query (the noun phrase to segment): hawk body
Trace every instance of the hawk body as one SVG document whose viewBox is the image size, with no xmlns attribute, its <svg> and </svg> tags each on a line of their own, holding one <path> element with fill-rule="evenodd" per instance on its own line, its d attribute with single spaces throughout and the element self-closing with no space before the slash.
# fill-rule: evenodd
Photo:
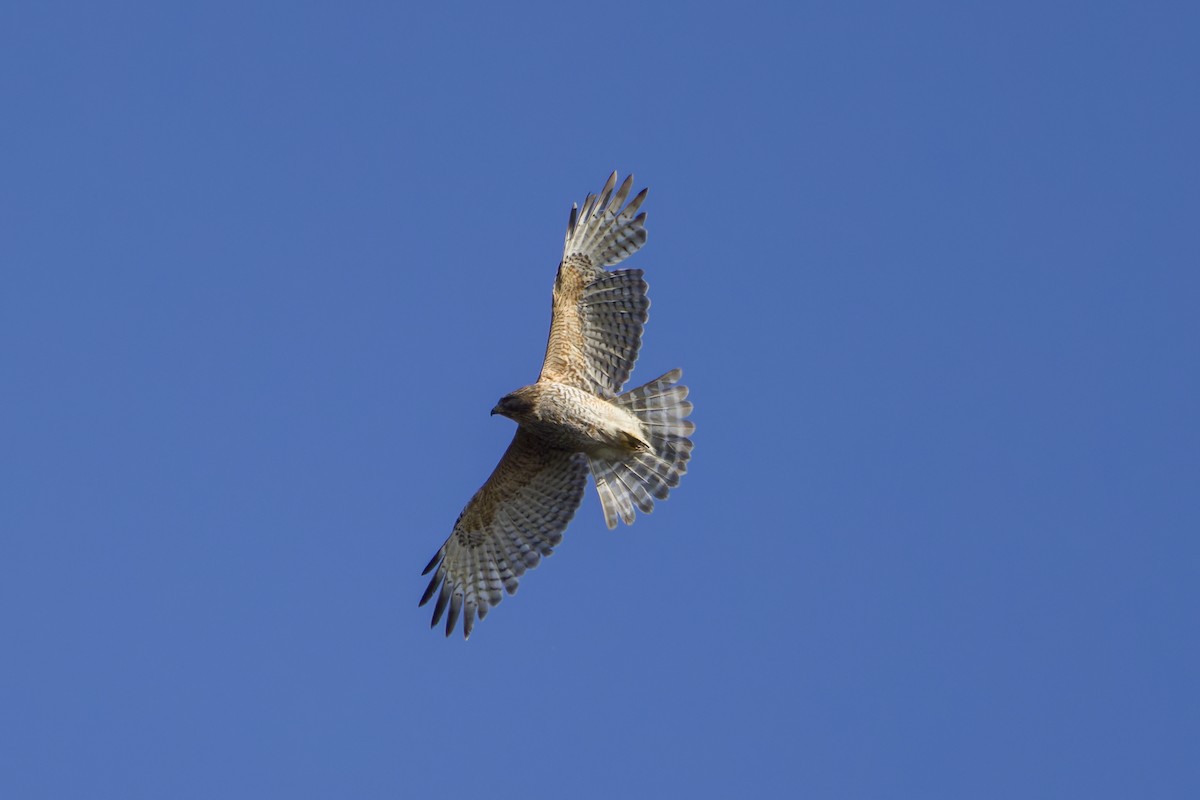
<svg viewBox="0 0 1200 800">
<path fill-rule="evenodd" d="M 508 416 L 551 446 L 599 457 L 619 457 L 625 453 L 649 448 L 647 435 L 636 416 L 617 405 L 575 387 L 551 381 L 541 381 L 520 389 L 503 399 L 493 412 Z M 512 405 L 511 412 L 504 407 L 507 398 L 516 398 L 525 402 Z"/>
<path fill-rule="evenodd" d="M 446 635 L 450 635 L 461 617 L 465 636 L 507 594 L 516 593 L 520 576 L 553 552 L 582 499 L 588 473 L 593 474 L 608 528 L 615 528 L 618 519 L 632 525 L 636 508 L 646 514 L 680 482 L 692 450 L 688 388 L 678 384 L 682 372 L 678 369 L 622 394 L 637 358 L 650 301 L 641 269 L 606 270 L 638 250 L 646 242 L 645 213 L 637 213 L 648 193 L 644 189 L 626 204 L 632 185 L 631 175 L 617 188 L 615 171 L 599 195 L 588 195 L 581 211 L 573 206 L 552 297 L 552 319 L 543 366 L 537 382 L 505 395 L 492 411 L 517 421 L 519 430 L 495 470 L 462 511 L 451 534 L 424 571 L 434 572 L 420 605 L 436 597 L 432 625 L 446 615 Z"/>
</svg>

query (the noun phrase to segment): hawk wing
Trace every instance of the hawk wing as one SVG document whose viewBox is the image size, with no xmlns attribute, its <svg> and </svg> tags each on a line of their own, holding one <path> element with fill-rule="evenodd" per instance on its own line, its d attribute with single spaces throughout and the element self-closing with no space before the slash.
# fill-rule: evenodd
<svg viewBox="0 0 1200 800">
<path fill-rule="evenodd" d="M 637 214 L 648 192 L 644 189 L 622 209 L 634 179 L 630 174 L 613 195 L 617 175 L 614 171 L 599 196 L 589 194 L 580 212 L 573 206 L 566 235 L 565 245 L 553 292 L 552 320 L 545 359 L 539 380 L 550 380 L 579 388 L 607 399 L 615 397 L 628 379 L 638 355 L 649 302 L 642 270 L 620 270 L 609 272 L 604 268 L 617 264 L 642 247 L 646 240 L 645 213 Z"/>
<path fill-rule="evenodd" d="M 431 626 L 436 626 L 448 606 L 450 612 L 444 629 L 449 637 L 462 613 L 464 637 L 469 637 L 477 614 L 481 620 L 503 597 L 503 590 L 515 594 L 521 574 L 538 564 L 542 556 L 551 554 L 581 501 L 588 472 L 586 456 L 552 448 L 520 428 L 493 473 L 465 507 L 454 526 L 453 532 L 422 573 L 436 570 L 419 604 L 424 605 L 437 594 Z"/>
</svg>

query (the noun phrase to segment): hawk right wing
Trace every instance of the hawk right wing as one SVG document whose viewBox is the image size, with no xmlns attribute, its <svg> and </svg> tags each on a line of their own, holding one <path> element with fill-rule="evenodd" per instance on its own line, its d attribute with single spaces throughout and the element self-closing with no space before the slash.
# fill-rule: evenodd
<svg viewBox="0 0 1200 800">
<path fill-rule="evenodd" d="M 637 213 L 648 192 L 644 189 L 622 209 L 632 187 L 633 176 L 629 175 L 613 195 L 617 177 L 614 171 L 599 196 L 588 194 L 581 212 L 572 207 L 563 254 L 554 288 L 551 326 L 544 363 L 539 380 L 550 380 L 579 388 L 609 400 L 616 396 L 628 379 L 638 355 L 649 302 L 642 270 L 606 271 L 606 267 L 617 264 L 642 247 L 646 240 L 645 213 Z"/>
<path fill-rule="evenodd" d="M 448 607 L 445 632 L 449 637 L 462 614 L 464 638 L 470 636 L 477 613 L 480 620 L 503 598 L 503 592 L 516 593 L 519 576 L 552 552 L 581 502 L 589 469 L 586 456 L 549 447 L 533 435 L 520 428 L 491 476 L 470 500 L 456 522 L 452 533 L 422 573 L 436 570 L 419 604 L 424 605 L 437 594 L 431 626 L 436 626 Z"/>
</svg>

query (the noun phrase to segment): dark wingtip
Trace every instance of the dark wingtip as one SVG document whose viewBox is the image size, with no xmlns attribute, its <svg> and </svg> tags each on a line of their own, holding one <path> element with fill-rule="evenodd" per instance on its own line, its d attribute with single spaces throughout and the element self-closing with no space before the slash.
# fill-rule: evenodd
<svg viewBox="0 0 1200 800">
<path fill-rule="evenodd" d="M 448 584 L 443 582 L 432 616 L 431 628 L 436 627 L 444 612 L 449 598 L 450 592 Z"/>
<path fill-rule="evenodd" d="M 567 227 L 568 236 L 573 233 L 576 227 L 578 214 L 578 208 L 577 204 L 573 203 L 569 218 L 568 229 Z"/>
<path fill-rule="evenodd" d="M 435 555 L 423 570 L 421 574 L 426 575 L 436 567 L 443 557 L 445 548 L 444 547 L 439 549 Z"/>
<path fill-rule="evenodd" d="M 462 610 L 462 606 L 463 598 L 461 593 L 455 592 L 452 597 L 449 606 L 449 613 L 447 617 L 445 629 L 445 634 L 448 638 L 452 633 L 456 625 Z"/>
<path fill-rule="evenodd" d="M 475 609 L 468 605 L 463 618 L 463 630 L 464 640 L 469 639 L 471 633 L 474 627 Z"/>
<path fill-rule="evenodd" d="M 435 574 L 429 583 L 418 605 L 420 607 L 427 604 L 441 583 L 443 576 L 440 574 Z"/>
</svg>

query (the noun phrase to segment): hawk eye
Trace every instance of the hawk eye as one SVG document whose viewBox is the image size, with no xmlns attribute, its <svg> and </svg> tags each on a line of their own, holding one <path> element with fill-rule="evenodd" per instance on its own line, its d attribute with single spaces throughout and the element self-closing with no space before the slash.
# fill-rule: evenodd
<svg viewBox="0 0 1200 800">
<path fill-rule="evenodd" d="M 516 413 L 524 413 L 529 411 L 532 406 L 530 402 L 524 398 L 513 395 L 508 395 L 501 399 L 502 406 L 507 410 Z"/>
</svg>

